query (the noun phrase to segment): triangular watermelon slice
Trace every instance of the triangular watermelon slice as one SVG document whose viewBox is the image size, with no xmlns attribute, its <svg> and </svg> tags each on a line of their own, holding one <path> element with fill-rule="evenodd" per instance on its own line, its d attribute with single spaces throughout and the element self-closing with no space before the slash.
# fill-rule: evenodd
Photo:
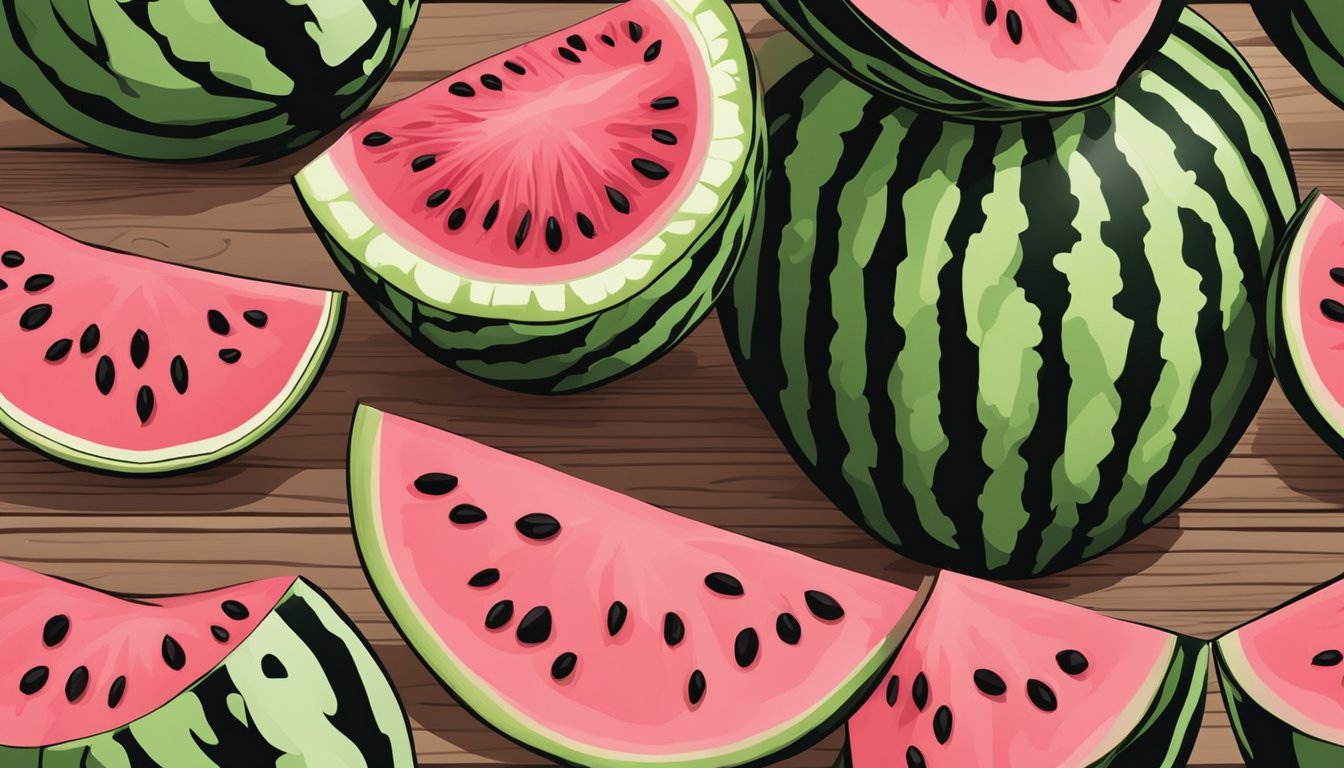
<svg viewBox="0 0 1344 768">
<path fill-rule="evenodd" d="M 903 631 L 900 624 L 914 592 L 669 513 L 537 464 L 424 425 L 361 406 L 355 417 L 351 442 L 350 494 L 357 545 L 373 586 L 408 642 L 457 698 L 487 724 L 523 745 L 568 764 L 588 766 L 731 766 L 762 763 L 802 748 L 833 729 L 860 703 L 889 662 Z"/>
<path fill-rule="evenodd" d="M 87 468 L 127 474 L 165 473 L 197 468 L 229 458 L 267 436 L 295 410 L 313 386 L 334 347 L 344 308 L 344 294 L 242 278 L 174 265 L 77 242 L 34 221 L 0 207 L 0 345 L 7 361 L 0 368 L 0 425 L 23 442 L 55 458 Z"/>
</svg>

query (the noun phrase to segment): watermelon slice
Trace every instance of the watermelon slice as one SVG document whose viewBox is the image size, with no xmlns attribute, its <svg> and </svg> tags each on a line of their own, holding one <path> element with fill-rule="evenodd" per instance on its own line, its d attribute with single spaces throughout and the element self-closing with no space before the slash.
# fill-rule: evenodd
<svg viewBox="0 0 1344 768">
<path fill-rule="evenodd" d="M 889 95 L 911 106 L 973 120 L 1015 120 L 1035 114 L 1076 110 L 1108 100 L 1125 80 L 1158 51 L 1175 26 L 1185 2 L 1179 0 L 766 0 L 766 7 L 786 26 L 844 73 L 877 93 Z"/>
<path fill-rule="evenodd" d="M 394 328 L 441 362 L 501 386 L 536 392 L 571 391 L 595 386 L 654 360 L 684 337 L 707 312 L 738 263 L 755 210 L 762 164 L 763 122 L 755 68 L 737 19 L 722 0 L 630 0 L 596 17 L 473 65 L 444 81 L 364 118 L 294 179 L 315 228 L 350 282 Z"/>
<path fill-rule="evenodd" d="M 1252 768 L 1331 767 L 1344 764 L 1344 689 L 1342 685 L 1344 648 L 1344 576 L 1301 595 L 1215 640 L 1213 647 L 1223 697 L 1246 764 Z"/>
<path fill-rule="evenodd" d="M 360 407 L 351 437 L 350 495 L 358 549 L 375 590 L 407 641 L 457 698 L 493 729 L 563 763 L 586 766 L 734 766 L 771 760 L 804 747 L 834 729 L 861 702 L 891 660 L 913 592 L 650 507 L 636 500 L 428 426 Z"/>
<path fill-rule="evenodd" d="M 88 468 L 127 474 L 164 473 L 197 468 L 231 457 L 265 437 L 298 407 L 322 371 L 336 340 L 344 308 L 344 294 L 234 277 L 165 263 L 80 243 L 15 213 L 0 208 L 0 343 L 7 361 L 0 369 L 0 424 L 19 440 L 57 459 Z"/>
<path fill-rule="evenodd" d="M 848 725 L 848 746 L 840 764 L 854 768 L 992 768 L 1082 768 L 1097 767 L 1175 768 L 1186 764 L 1203 712 L 1209 650 L 1202 641 L 1102 616 L 1088 610 L 946 571 L 938 575 L 886 679 Z"/>
<path fill-rule="evenodd" d="M 414 768 L 408 724 L 387 676 L 358 632 L 320 590 L 300 578 L 280 577 L 204 593 L 154 600 L 122 598 L 0 562 L 0 763 L 5 768 L 257 768 L 264 766 L 301 766 L 331 768 Z"/>
</svg>

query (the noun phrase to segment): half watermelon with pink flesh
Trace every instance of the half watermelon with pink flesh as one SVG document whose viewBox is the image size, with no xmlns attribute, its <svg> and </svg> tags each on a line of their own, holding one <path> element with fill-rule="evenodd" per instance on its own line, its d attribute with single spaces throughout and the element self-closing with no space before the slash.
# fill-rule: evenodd
<svg viewBox="0 0 1344 768">
<path fill-rule="evenodd" d="M 6 364 L 0 367 L 0 424 L 19 440 L 55 458 L 87 468 L 127 474 L 164 473 L 200 467 L 231 457 L 268 435 L 298 407 L 321 373 L 337 338 L 344 307 L 344 294 L 235 277 L 166 263 L 77 242 L 34 221 L 0 208 L 0 346 L 5 350 Z"/>
<path fill-rule="evenodd" d="M 720 0 L 629 0 L 598 16 L 477 63 L 402 101 L 370 114 L 296 176 L 295 185 L 315 228 L 351 283 L 395 329 L 440 361 L 487 381 L 526 391 L 555 392 L 589 388 L 640 367 L 674 346 L 707 312 L 737 265 L 756 207 L 762 164 L 761 96 L 751 55 L 734 13 Z"/>
<path fill-rule="evenodd" d="M 1344 764 L 1344 626 L 1344 579 L 1336 579 L 1292 600 L 1218 638 L 1213 645 L 1216 665 L 1228 714 L 1247 765 L 1253 768 L 1330 767 Z"/>
<path fill-rule="evenodd" d="M 803 748 L 844 722 L 891 660 L 913 592 L 673 514 L 453 434 L 361 406 L 355 417 L 350 454 L 350 495 L 356 539 L 370 582 L 404 637 L 455 697 L 489 726 L 534 750 L 566 764 L 589 766 L 731 766 L 764 763 Z"/>
<path fill-rule="evenodd" d="M 358 632 L 321 591 L 301 578 L 280 577 L 198 594 L 158 599 L 125 599 L 0 561 L 0 764 L 8 768 L 249 768 L 284 765 L 342 768 L 414 768 L 408 724 L 387 676 Z"/>
<path fill-rule="evenodd" d="M 1156 53 L 1171 33 L 1185 4 L 1179 0 L 765 0 L 771 13 L 839 70 L 871 90 L 896 98 L 907 105 L 969 120 L 1015 120 L 1037 114 L 1077 110 L 1103 102 Z"/>
<path fill-rule="evenodd" d="M 1186 764 L 1203 712 L 1209 653 L 1205 642 L 1104 616 L 1086 609 L 945 571 L 936 578 L 886 678 L 848 724 L 848 743 L 840 765 L 855 768 L 1174 768 Z"/>
</svg>

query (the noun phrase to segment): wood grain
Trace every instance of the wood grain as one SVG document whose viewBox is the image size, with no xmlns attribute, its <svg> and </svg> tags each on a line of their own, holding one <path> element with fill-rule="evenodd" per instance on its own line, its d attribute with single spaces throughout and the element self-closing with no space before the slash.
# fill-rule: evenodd
<svg viewBox="0 0 1344 768">
<path fill-rule="evenodd" d="M 423 766 L 540 762 L 484 728 L 454 705 L 398 638 L 368 589 L 355 556 L 345 510 L 344 452 L 350 414 L 357 400 L 442 426 L 689 516 L 910 585 L 926 571 L 876 545 L 825 502 L 790 460 L 742 387 L 712 318 L 667 358 L 624 381 L 592 393 L 551 399 L 508 394 L 427 362 L 356 299 L 332 365 L 303 409 L 273 437 L 229 465 L 168 480 L 122 480 L 73 471 L 0 441 L 0 557 L 107 589 L 138 594 L 204 589 L 224 583 L 300 571 L 327 589 L 370 637 L 406 699 Z M 1208 638 L 1341 571 L 1344 545 L 1344 464 L 1309 431 L 1276 390 L 1219 474 L 1185 508 L 1122 549 L 1062 575 L 1021 586 L 1116 615 Z M 289 175 L 318 150 L 267 165 L 248 167 L 146 165 L 92 153 L 0 107 L 0 203 L 85 239 L 184 263 L 267 278 L 343 287 L 340 276 L 311 232 L 289 188 Z M 446 4 L 427 5 L 411 47 L 378 100 L 397 99 L 465 64 L 600 11 L 596 5 Z M 1304 83 L 1273 49 L 1245 6 L 1205 6 L 1203 10 L 1249 57 L 1273 96 L 1290 140 L 1302 185 L 1344 196 L 1344 117 Z M 1205 768 L 1241 763 L 1213 685 L 1193 765 Z M 779 29 L 756 5 L 738 10 L 754 42 Z M 829 767 L 838 742 L 835 738 L 789 762 L 790 766 Z"/>
</svg>

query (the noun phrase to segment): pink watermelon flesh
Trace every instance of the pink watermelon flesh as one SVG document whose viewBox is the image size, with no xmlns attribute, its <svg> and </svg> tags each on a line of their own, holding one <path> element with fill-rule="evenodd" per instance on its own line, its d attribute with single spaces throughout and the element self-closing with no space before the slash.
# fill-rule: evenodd
<svg viewBox="0 0 1344 768">
<path fill-rule="evenodd" d="M 38 747 L 89 737 L 125 725 L 158 709 L 211 671 L 257 627 L 295 581 L 292 577 L 280 577 L 200 594 L 146 601 L 126 599 L 0 562 L 0 674 L 0 743 L 14 747 Z M 67 697 L 71 690 L 80 692 L 72 701 Z"/>
<path fill-rule="evenodd" d="M 1088 610 L 946 571 L 938 576 L 928 601 L 899 652 L 888 677 L 848 724 L 852 768 L 894 768 L 898 766 L 995 766 L 1002 768 L 1079 768 L 1088 767 L 1114 749 L 1121 737 L 1134 731 L 1164 676 L 1175 637 L 1163 631 L 1102 616 Z"/>
<path fill-rule="evenodd" d="M 426 258 L 467 277 L 546 283 L 593 275 L 621 261 L 664 228 L 701 173 L 709 139 L 709 118 L 697 105 L 708 103 L 705 65 L 685 23 L 661 0 L 630 0 L 601 15 L 476 64 L 429 88 L 363 118 L 330 152 L 369 218 Z"/>
<path fill-rule="evenodd" d="M 863 15 L 925 61 L 983 90 L 1021 100 L 1046 103 L 1082 100 L 1114 89 L 1156 21 L 1163 0 L 902 0 L 850 0 Z"/>
<path fill-rule="evenodd" d="M 671 514 L 551 469 L 413 421 L 362 409 L 352 447 L 352 478 L 372 470 L 369 480 L 352 479 L 357 537 L 375 586 L 404 634 L 458 696 L 501 731 L 579 764 L 593 764 L 593 754 L 636 756 L 710 755 L 761 734 L 780 733 L 829 700 L 865 665 L 873 670 L 850 684 L 860 687 L 883 667 L 898 638 L 896 626 L 914 596 L 910 590 L 808 559 L 801 555 Z M 486 622 L 505 600 L 512 602 L 508 618 L 492 630 Z M 551 744 L 532 740 L 548 732 Z M 366 445 L 373 459 L 360 461 Z"/>
<path fill-rule="evenodd" d="M 189 454 L 195 445 L 244 429 L 295 389 L 297 380 L 326 358 L 319 346 L 330 341 L 332 293 L 204 272 L 79 243 L 15 213 L 0 208 L 0 341 L 9 364 L 0 367 L 0 407 L 6 416 L 82 453 L 110 456 L 133 464 L 141 455 L 177 448 Z"/>
<path fill-rule="evenodd" d="M 1302 261 L 1295 273 L 1306 277 L 1294 281 L 1288 287 L 1300 292 L 1296 301 L 1285 302 L 1286 310 L 1297 314 L 1291 320 L 1296 336 L 1300 338 L 1299 353 L 1308 357 L 1297 365 L 1304 375 L 1304 382 L 1324 415 L 1338 428 L 1344 425 L 1344 371 L 1332 364 L 1340 361 L 1341 329 L 1344 317 L 1344 272 L 1338 268 L 1344 263 L 1344 209 L 1328 197 L 1320 194 L 1311 208 L 1309 221 L 1304 223 L 1305 240 L 1300 248 L 1294 249 Z"/>
</svg>

